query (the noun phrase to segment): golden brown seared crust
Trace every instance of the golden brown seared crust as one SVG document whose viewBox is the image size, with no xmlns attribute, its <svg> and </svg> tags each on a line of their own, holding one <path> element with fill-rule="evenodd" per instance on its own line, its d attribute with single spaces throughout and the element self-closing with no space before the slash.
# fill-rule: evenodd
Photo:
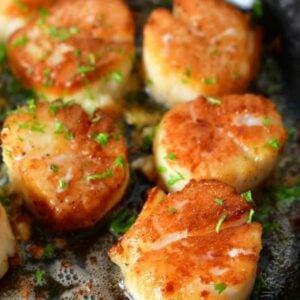
<svg viewBox="0 0 300 300">
<path fill-rule="evenodd" d="M 259 223 L 246 224 L 252 207 L 246 200 L 238 195 L 233 188 L 216 181 L 206 180 L 199 182 L 192 180 L 181 192 L 165 195 L 156 188 L 151 191 L 145 206 L 135 224 L 119 241 L 109 252 L 111 259 L 120 266 L 125 277 L 126 286 L 134 299 L 236 299 L 241 300 L 247 298 L 252 288 L 256 273 L 256 266 L 261 248 L 261 227 Z M 226 289 L 222 294 L 218 294 L 215 286 L 218 282 L 226 285 Z M 218 232 L 216 226 L 223 215 L 227 215 Z M 216 199 L 224 201 L 222 205 L 217 204 Z"/>
<path fill-rule="evenodd" d="M 76 0 L 72 1 L 58 0 L 49 9 L 45 15 L 34 19 L 26 26 L 17 32 L 10 38 L 8 54 L 10 63 L 14 72 L 26 85 L 34 88 L 40 93 L 55 95 L 59 97 L 73 93 L 80 89 L 88 88 L 92 83 L 99 82 L 104 84 L 114 78 L 115 85 L 125 80 L 131 68 L 134 51 L 134 26 L 131 14 L 124 2 L 120 0 L 105 1 L 101 0 Z"/>
<path fill-rule="evenodd" d="M 151 83 L 148 87 L 150 93 L 160 101 L 169 106 L 190 100 L 200 95 L 220 96 L 232 93 L 240 93 L 245 91 L 249 83 L 254 77 L 258 69 L 261 44 L 261 31 L 257 28 L 251 28 L 249 18 L 232 6 L 220 0 L 210 0 L 206 1 L 192 0 L 190 1 L 175 1 L 173 15 L 166 9 L 157 9 L 152 13 L 144 29 L 144 60 L 146 75 L 151 78 Z M 171 80 L 173 88 L 160 86 L 163 78 Z M 171 88 L 177 92 L 172 93 Z"/>
<path fill-rule="evenodd" d="M 268 176 L 275 164 L 286 139 L 286 132 L 281 117 L 278 113 L 274 104 L 268 99 L 258 96 L 247 94 L 245 95 L 234 95 L 222 97 L 218 99 L 201 97 L 193 101 L 179 105 L 166 114 L 160 125 L 155 139 L 154 150 L 158 169 L 165 168 L 164 172 L 160 172 L 161 179 L 168 189 L 172 190 L 173 185 L 168 183 L 171 175 L 178 172 L 182 175 L 181 179 L 174 183 L 174 189 L 178 190 L 182 184 L 187 183 L 190 178 L 203 179 L 216 179 L 235 186 L 240 192 L 253 188 Z M 167 156 L 171 154 L 171 159 Z"/>
<path fill-rule="evenodd" d="M 127 160 L 127 152 L 124 139 L 120 132 L 114 125 L 111 119 L 100 111 L 96 112 L 91 121 L 80 106 L 73 104 L 67 105 L 60 102 L 51 103 L 41 103 L 32 107 L 23 107 L 7 117 L 2 134 L 4 160 L 8 168 L 10 179 L 14 189 L 24 197 L 27 205 L 37 219 L 60 231 L 73 230 L 92 226 L 104 216 L 114 205 L 120 201 L 126 189 L 129 177 L 129 168 Z"/>
</svg>

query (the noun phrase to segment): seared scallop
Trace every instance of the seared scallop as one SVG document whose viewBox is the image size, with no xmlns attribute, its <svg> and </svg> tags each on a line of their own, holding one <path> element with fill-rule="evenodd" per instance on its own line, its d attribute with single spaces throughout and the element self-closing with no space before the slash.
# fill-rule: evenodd
<svg viewBox="0 0 300 300">
<path fill-rule="evenodd" d="M 11 229 L 10 224 L 5 211 L 1 204 L 0 205 L 0 239 L 1 243 L 0 252 L 0 278 L 5 274 L 8 268 L 8 258 L 14 255 L 15 251 L 15 240 Z"/>
<path fill-rule="evenodd" d="M 45 14 L 33 20 L 27 25 L 17 32 L 9 39 L 8 48 L 8 56 L 11 67 L 15 74 L 25 85 L 34 89 L 41 98 L 51 101 L 60 98 L 66 101 L 73 99 L 91 113 L 97 108 L 102 108 L 111 113 L 119 110 L 122 95 L 133 64 L 134 50 L 134 26 L 131 14 L 128 8 L 122 0 L 113 0 L 109 1 L 101 0 L 76 0 L 72 1 L 64 0 L 58 0 L 47 10 Z"/>
<path fill-rule="evenodd" d="M 196 0 L 175 0 L 173 14 L 165 9 L 157 9 L 151 15 L 144 29 L 144 38 L 143 59 L 148 92 L 158 101 L 169 107 L 195 98 L 200 95 L 219 96 L 234 93 L 240 93 L 245 91 L 249 83 L 254 77 L 258 69 L 261 44 L 261 34 L 259 29 L 251 26 L 249 18 L 231 5 L 221 0 L 208 0 L 204 1 Z"/>
<path fill-rule="evenodd" d="M 29 209 L 37 219 L 60 231 L 73 230 L 92 226 L 104 216 L 114 205 L 120 201 L 126 189 L 129 177 L 129 171 L 126 148 L 124 138 L 110 118 L 101 111 L 95 112 L 91 120 L 80 106 L 76 104 L 57 102 L 50 103 L 43 102 L 36 105 L 32 100 L 27 107 L 22 107 L 7 117 L 2 132 L 2 144 L 4 161 L 8 168 L 9 176 L 13 189 L 22 195 Z"/>
<path fill-rule="evenodd" d="M 240 192 L 246 191 L 253 188 L 266 179 L 275 165 L 286 138 L 286 133 L 282 120 L 273 103 L 269 99 L 249 94 L 244 95 L 232 95 L 219 98 L 201 97 L 193 101 L 179 105 L 166 114 L 158 128 L 154 142 L 154 151 L 156 166 L 162 183 L 171 192 L 180 190 L 188 183 L 191 178 L 199 179 L 216 179 L 233 186 Z"/>
<path fill-rule="evenodd" d="M 132 227 L 109 252 L 110 258 L 121 268 L 124 278 L 126 287 L 133 299 L 150 299 L 154 300 L 175 299 L 181 300 L 188 299 L 221 299 L 240 300 L 247 299 L 252 289 L 256 275 L 257 263 L 261 246 L 261 225 L 252 221 L 254 210 L 252 206 L 231 187 L 225 184 L 211 180 L 197 182 L 193 179 L 182 191 L 167 195 L 156 187 L 152 190 L 144 207 L 136 222 Z"/>
</svg>

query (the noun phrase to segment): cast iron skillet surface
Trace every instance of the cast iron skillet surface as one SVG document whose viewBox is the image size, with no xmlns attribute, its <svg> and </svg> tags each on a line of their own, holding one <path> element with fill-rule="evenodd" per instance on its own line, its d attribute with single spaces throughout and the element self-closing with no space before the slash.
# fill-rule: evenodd
<svg viewBox="0 0 300 300">
<path fill-rule="evenodd" d="M 262 22 L 267 31 L 261 70 L 258 79 L 249 90 L 271 97 L 277 104 L 284 117 L 289 134 L 289 138 L 277 168 L 266 184 L 254 192 L 258 208 L 255 218 L 264 225 L 263 245 L 256 283 L 250 299 L 300 299 L 300 147 L 299 115 L 300 109 L 300 0 L 265 0 L 263 4 L 263 18 L 254 21 Z M 129 299 L 124 291 L 119 271 L 108 259 L 106 252 L 119 236 L 111 231 L 116 212 L 126 212 L 121 223 L 127 223 L 126 219 L 139 212 L 144 202 L 146 192 L 152 185 L 139 172 L 132 172 L 132 181 L 128 193 L 120 206 L 92 230 L 74 233 L 66 236 L 58 236 L 37 224 L 32 224 L 33 233 L 30 241 L 19 243 L 19 258 L 12 261 L 12 266 L 7 274 L 0 282 L 0 299 Z M 13 108 L 32 96 L 32 92 L 23 88 L 12 76 L 5 62 L 0 68 L 0 99 L 7 99 L 5 106 L 0 104 L 2 122 L 7 108 Z M 141 29 L 150 11 L 157 6 L 170 7 L 171 1 L 130 0 L 129 4 L 134 12 L 137 25 L 137 42 L 139 57 L 142 43 Z M 141 107 L 146 110 L 158 110 L 144 94 L 142 86 L 140 90 L 131 92 L 128 96 L 128 110 L 133 105 Z M 132 138 L 136 128 L 124 124 L 127 135 L 131 159 L 148 154 L 151 150 L 147 145 L 136 152 L 137 146 Z M 30 253 L 33 246 L 38 245 L 43 247 L 57 243 L 67 245 L 62 247 L 51 248 L 44 259 L 36 259 Z M 9 208 L 10 201 L 5 194 L 7 181 L 5 175 L 1 175 L 0 181 L 1 187 L 0 200 Z M 279 33 L 282 38 L 282 47 L 278 47 L 274 39 Z M 135 69 L 138 73 L 139 61 Z"/>
</svg>

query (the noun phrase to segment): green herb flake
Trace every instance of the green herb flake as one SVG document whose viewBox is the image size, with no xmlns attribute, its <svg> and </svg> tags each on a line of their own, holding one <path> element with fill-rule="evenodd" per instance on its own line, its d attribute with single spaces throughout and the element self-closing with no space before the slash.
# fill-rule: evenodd
<svg viewBox="0 0 300 300">
<path fill-rule="evenodd" d="M 45 125 L 38 122 L 35 122 L 31 125 L 30 130 L 35 132 L 44 133 L 45 131 L 45 127 L 46 127 Z"/>
<path fill-rule="evenodd" d="M 110 222 L 110 230 L 114 233 L 119 234 L 123 234 L 129 230 L 130 228 L 134 223 L 136 219 L 136 215 L 127 209 L 123 209 L 125 210 L 121 210 L 114 214 Z"/>
<path fill-rule="evenodd" d="M 260 0 L 255 0 L 254 5 L 253 3 L 252 11 L 253 15 L 257 18 L 261 18 L 263 15 L 263 8 L 262 1 Z"/>
<path fill-rule="evenodd" d="M 153 84 L 153 80 L 149 78 L 147 78 L 146 81 L 146 85 L 148 86 L 152 86 Z"/>
<path fill-rule="evenodd" d="M 88 57 L 88 60 L 91 65 L 95 65 L 96 63 L 96 57 L 94 53 L 90 53 Z"/>
<path fill-rule="evenodd" d="M 120 133 L 112 133 L 113 138 L 118 141 L 119 140 L 121 140 L 122 136 Z"/>
<path fill-rule="evenodd" d="M 15 0 L 15 3 L 22 12 L 27 13 L 29 10 L 27 6 L 20 0 Z"/>
<path fill-rule="evenodd" d="M 269 126 L 271 123 L 270 118 L 268 117 L 264 117 L 262 122 L 264 126 Z"/>
<path fill-rule="evenodd" d="M 119 167 L 123 168 L 125 164 L 125 160 L 123 156 L 119 156 L 115 159 L 114 164 L 118 167 Z"/>
<path fill-rule="evenodd" d="M 247 223 L 250 224 L 252 223 L 253 217 L 255 212 L 254 209 L 251 209 L 249 213 L 249 214 L 248 218 Z"/>
<path fill-rule="evenodd" d="M 175 174 L 171 175 L 171 177 L 167 180 L 167 184 L 168 186 L 172 186 L 178 182 L 185 179 L 183 175 L 181 173 L 177 172 Z"/>
<path fill-rule="evenodd" d="M 163 172 L 164 174 L 167 170 L 167 168 L 163 166 L 159 166 L 158 168 L 158 172 L 162 174 Z"/>
<path fill-rule="evenodd" d="M 216 197 L 215 202 L 216 204 L 220 206 L 222 206 L 224 204 L 224 200 L 217 198 Z"/>
<path fill-rule="evenodd" d="M 219 233 L 221 228 L 222 223 L 224 222 L 227 217 L 227 214 L 226 214 L 222 215 L 222 216 L 218 221 L 215 229 L 217 233 Z"/>
<path fill-rule="evenodd" d="M 59 182 L 59 187 L 61 190 L 65 190 L 67 188 L 68 184 L 66 180 L 64 179 L 60 179 Z"/>
<path fill-rule="evenodd" d="M 66 125 L 64 123 L 60 122 L 56 122 L 55 124 L 54 133 L 59 134 L 60 134 L 66 131 Z"/>
<path fill-rule="evenodd" d="M 103 146 L 107 145 L 109 140 L 109 134 L 107 133 L 99 133 L 95 135 L 94 139 L 95 141 Z"/>
<path fill-rule="evenodd" d="M 81 50 L 77 48 L 75 48 L 74 50 L 74 54 L 77 58 L 78 57 L 81 55 Z"/>
<path fill-rule="evenodd" d="M 218 294 L 220 294 L 224 291 L 226 290 L 227 286 L 225 283 L 216 283 L 214 286 L 215 292 L 216 290 Z"/>
<path fill-rule="evenodd" d="M 44 281 L 45 271 L 41 269 L 37 269 L 35 272 L 35 278 L 37 287 L 38 286 L 42 286 Z"/>
<path fill-rule="evenodd" d="M 102 179 L 111 178 L 113 176 L 113 172 L 112 168 L 108 168 L 106 172 L 102 173 L 94 174 L 87 177 L 88 182 L 89 181 Z"/>
<path fill-rule="evenodd" d="M 175 214 L 177 211 L 177 209 L 173 207 L 169 207 L 167 208 L 168 212 L 169 212 L 173 214 Z"/>
<path fill-rule="evenodd" d="M 65 138 L 70 141 L 74 139 L 74 135 L 70 132 L 69 132 L 65 134 Z"/>
<path fill-rule="evenodd" d="M 209 56 L 213 57 L 217 55 L 218 53 L 218 49 L 214 48 L 212 49 L 210 49 L 208 53 Z"/>
<path fill-rule="evenodd" d="M 79 30 L 78 29 L 77 27 L 73 26 L 69 28 L 69 31 L 71 35 L 73 35 L 77 34 Z"/>
<path fill-rule="evenodd" d="M 111 72 L 110 76 L 116 81 L 120 83 L 122 83 L 124 81 L 124 77 L 123 76 L 120 72 L 116 71 L 112 72 Z"/>
<path fill-rule="evenodd" d="M 7 54 L 5 44 L 1 42 L 0 45 L 0 63 L 3 64 L 6 60 Z"/>
<path fill-rule="evenodd" d="M 273 139 L 269 141 L 268 144 L 269 145 L 273 148 L 275 149 L 279 149 L 280 144 L 278 139 Z"/>
<path fill-rule="evenodd" d="M 44 248 L 44 257 L 49 259 L 53 258 L 54 252 L 54 248 L 53 244 L 49 243 L 45 245 Z"/>
<path fill-rule="evenodd" d="M 247 202 L 251 204 L 254 204 L 254 201 L 252 196 L 252 192 L 250 191 L 251 190 L 247 191 L 241 194 L 241 197 L 245 199 L 246 201 Z"/>
<path fill-rule="evenodd" d="M 203 83 L 207 85 L 213 85 L 217 83 L 217 78 L 215 77 L 208 77 L 203 79 Z"/>
<path fill-rule="evenodd" d="M 49 12 L 48 10 L 44 8 L 40 8 L 39 10 L 38 8 L 38 12 L 39 14 L 41 19 L 44 20 L 49 16 Z"/>
<path fill-rule="evenodd" d="M 49 104 L 49 109 L 52 114 L 55 115 L 57 114 L 58 110 L 62 108 L 62 103 L 52 103 L 54 104 Z"/>
<path fill-rule="evenodd" d="M 95 68 L 94 66 L 79 66 L 77 69 L 77 73 L 80 74 L 84 75 L 85 74 L 92 72 L 96 69 Z"/>
<path fill-rule="evenodd" d="M 12 46 L 14 47 L 21 46 L 25 46 L 28 42 L 29 41 L 28 37 L 24 36 L 21 37 L 16 39 L 12 42 Z"/>
<path fill-rule="evenodd" d="M 206 96 L 206 100 L 210 103 L 216 105 L 221 105 L 222 103 L 222 101 L 218 98 Z"/>
<path fill-rule="evenodd" d="M 58 167 L 57 165 L 53 164 L 50 165 L 50 169 L 53 173 L 57 173 L 59 168 Z"/>
<path fill-rule="evenodd" d="M 174 153 L 170 153 L 166 155 L 165 158 L 165 159 L 172 160 L 176 159 L 176 155 Z"/>
</svg>

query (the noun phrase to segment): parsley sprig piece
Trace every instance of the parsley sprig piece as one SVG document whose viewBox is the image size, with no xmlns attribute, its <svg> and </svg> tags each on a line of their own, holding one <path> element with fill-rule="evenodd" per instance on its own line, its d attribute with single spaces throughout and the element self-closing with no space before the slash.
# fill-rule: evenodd
<svg viewBox="0 0 300 300">
<path fill-rule="evenodd" d="M 224 291 L 226 290 L 227 286 L 225 283 L 217 283 L 214 285 L 214 289 L 218 292 L 216 293 L 220 294 Z"/>
<path fill-rule="evenodd" d="M 87 180 L 90 181 L 103 179 L 110 178 L 113 176 L 113 172 L 112 168 L 108 168 L 106 172 L 102 173 L 98 173 L 90 175 L 87 178 Z"/>
<path fill-rule="evenodd" d="M 129 229 L 134 223 L 136 219 L 136 215 L 128 209 L 124 209 L 119 211 L 113 215 L 110 224 L 110 230 L 114 233 L 119 234 L 123 234 L 129 230 Z"/>
<path fill-rule="evenodd" d="M 249 189 L 249 191 L 247 191 L 241 194 L 241 197 L 245 199 L 246 201 L 247 202 L 251 204 L 254 204 L 255 203 L 253 199 L 252 193 Z"/>
<path fill-rule="evenodd" d="M 224 222 L 227 217 L 227 214 L 223 214 L 218 221 L 216 227 L 216 229 L 215 229 L 217 233 L 219 233 L 223 222 Z"/>
</svg>

